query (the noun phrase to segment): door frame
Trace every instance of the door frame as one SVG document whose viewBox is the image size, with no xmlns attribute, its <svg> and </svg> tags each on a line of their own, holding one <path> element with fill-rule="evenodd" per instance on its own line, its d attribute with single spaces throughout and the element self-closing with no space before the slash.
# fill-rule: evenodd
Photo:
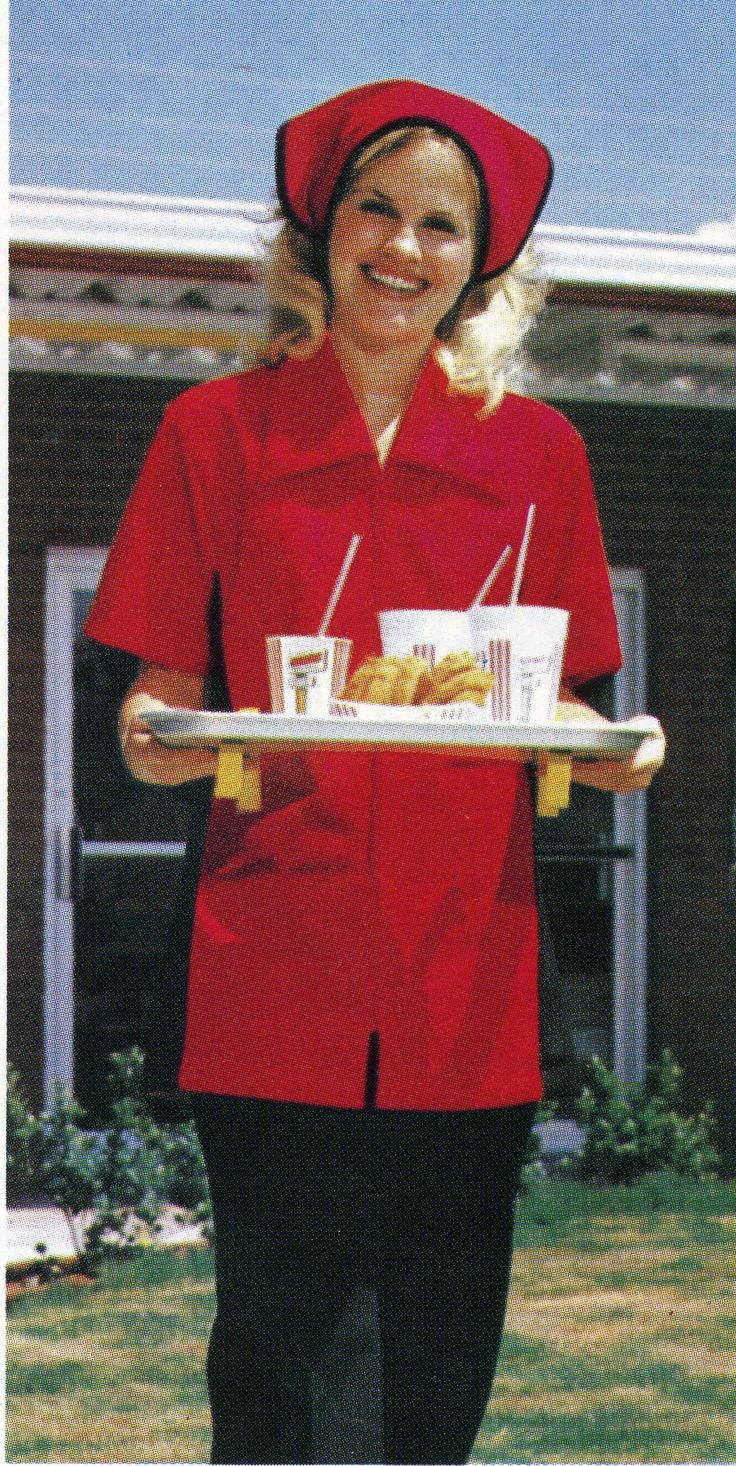
<svg viewBox="0 0 736 1466">
<path fill-rule="evenodd" d="M 612 936 L 613 1004 L 612 1022 L 614 1071 L 625 1082 L 641 1082 L 645 1078 L 647 1061 L 648 961 L 648 843 L 646 791 L 614 797 L 614 845 L 630 848 L 634 855 L 613 862 L 613 931 Z M 643 570 L 631 567 L 613 567 L 610 574 L 625 665 L 614 679 L 614 719 L 623 721 L 647 709 L 647 667 L 646 586 Z"/>
<path fill-rule="evenodd" d="M 107 547 L 49 546 L 46 559 L 44 649 L 45 653 L 44 932 L 44 1036 L 43 1091 L 45 1105 L 52 1103 L 55 1081 L 60 1080 L 72 1091 L 74 1082 L 74 925 L 72 833 L 76 827 L 73 778 L 74 592 L 80 589 L 96 590 L 108 553 Z"/>
</svg>

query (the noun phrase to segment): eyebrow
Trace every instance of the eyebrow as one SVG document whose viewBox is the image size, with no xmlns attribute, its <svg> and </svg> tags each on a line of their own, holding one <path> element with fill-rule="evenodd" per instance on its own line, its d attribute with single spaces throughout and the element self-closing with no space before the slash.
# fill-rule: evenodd
<svg viewBox="0 0 736 1466">
<path fill-rule="evenodd" d="M 369 194 L 389 203 L 396 203 L 391 197 L 382 190 L 372 185 L 361 185 L 359 179 L 356 179 L 353 192 L 362 186 L 367 194 Z"/>
</svg>

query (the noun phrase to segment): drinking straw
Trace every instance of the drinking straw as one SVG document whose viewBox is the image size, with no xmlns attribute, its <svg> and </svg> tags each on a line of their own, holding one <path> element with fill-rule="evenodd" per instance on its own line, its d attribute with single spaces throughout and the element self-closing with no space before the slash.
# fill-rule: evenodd
<svg viewBox="0 0 736 1466">
<path fill-rule="evenodd" d="M 346 555 L 318 629 L 317 636 L 325 636 L 352 564 L 353 559 L 361 540 L 361 535 L 353 534 Z"/>
<path fill-rule="evenodd" d="M 487 578 L 468 609 L 472 609 L 481 605 L 483 600 L 491 587 L 511 552 L 511 545 L 507 545 L 501 554 Z"/>
<path fill-rule="evenodd" d="M 523 576 L 531 532 L 534 520 L 536 506 L 532 503 L 529 508 L 525 529 L 516 567 L 509 605 L 516 605 Z"/>
</svg>

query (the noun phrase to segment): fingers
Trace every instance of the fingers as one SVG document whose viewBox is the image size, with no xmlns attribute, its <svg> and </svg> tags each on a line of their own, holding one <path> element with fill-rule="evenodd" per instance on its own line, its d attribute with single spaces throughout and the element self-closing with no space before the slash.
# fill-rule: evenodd
<svg viewBox="0 0 736 1466">
<path fill-rule="evenodd" d="M 661 726 L 655 718 L 643 716 L 638 719 L 631 719 L 629 725 L 652 728 L 652 736 L 644 740 L 635 754 L 629 760 L 613 761 L 573 762 L 573 777 L 575 781 L 608 792 L 623 794 L 637 792 L 647 789 L 664 761 L 666 742 Z"/>
<path fill-rule="evenodd" d="M 175 748 L 167 746 L 155 737 L 140 716 L 134 715 L 130 720 L 125 731 L 123 751 L 128 766 L 136 778 L 143 782 L 172 787 L 181 783 L 216 776 L 217 756 L 213 750 L 202 748 Z"/>
</svg>

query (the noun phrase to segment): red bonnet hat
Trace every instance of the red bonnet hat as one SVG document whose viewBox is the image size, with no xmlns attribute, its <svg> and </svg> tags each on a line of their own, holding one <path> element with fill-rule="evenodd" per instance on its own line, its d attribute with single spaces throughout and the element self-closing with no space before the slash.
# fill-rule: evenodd
<svg viewBox="0 0 736 1466">
<path fill-rule="evenodd" d="M 313 237 L 324 239 L 329 228 L 332 201 L 345 169 L 356 150 L 393 128 L 415 124 L 428 125 L 452 138 L 470 158 L 483 184 L 488 217 L 476 274 L 483 279 L 500 273 L 512 263 L 529 237 L 551 186 L 553 165 L 546 148 L 531 135 L 472 100 L 424 84 L 406 80 L 381 81 L 347 91 L 281 124 L 276 139 L 277 192 L 286 217 Z"/>
</svg>

